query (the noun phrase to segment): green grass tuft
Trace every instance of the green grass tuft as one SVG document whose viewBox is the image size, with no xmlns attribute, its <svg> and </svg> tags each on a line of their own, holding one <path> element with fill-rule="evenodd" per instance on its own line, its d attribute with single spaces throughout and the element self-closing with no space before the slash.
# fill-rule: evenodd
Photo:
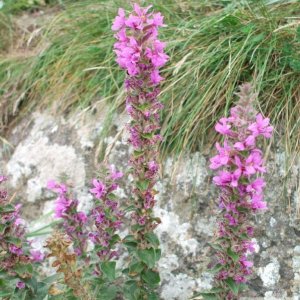
<svg viewBox="0 0 300 300">
<path fill-rule="evenodd" d="M 154 9 L 161 11 L 165 16 L 168 27 L 162 30 L 161 39 L 168 42 L 168 52 L 171 58 L 170 62 L 164 70 L 165 82 L 162 88 L 161 99 L 165 105 L 165 111 L 163 117 L 163 133 L 166 139 L 162 146 L 164 153 L 178 153 L 198 150 L 203 143 L 214 137 L 209 130 L 220 116 L 227 112 L 234 100 L 233 94 L 240 83 L 251 80 L 259 94 L 259 108 L 265 115 L 270 117 L 275 125 L 279 137 L 285 141 L 289 151 L 300 151 L 300 84 L 300 2 L 296 1 L 255 1 L 206 1 L 154 0 Z M 70 5 L 51 23 L 45 35 L 46 40 L 51 45 L 35 59 L 25 61 L 26 72 L 16 76 L 19 83 L 16 95 L 24 95 L 20 106 L 23 111 L 35 106 L 44 107 L 54 106 L 59 113 L 67 113 L 88 107 L 97 101 L 105 101 L 117 110 L 124 100 L 123 82 L 124 75 L 115 62 L 115 57 L 112 51 L 114 40 L 110 26 L 119 6 L 124 6 L 124 1 L 103 1 L 89 0 Z M 5 81 L 11 84 L 0 69 L 0 89 Z M 11 100 L 13 104 L 16 99 L 12 96 Z M 15 68 L 22 68 L 22 63 Z"/>
</svg>

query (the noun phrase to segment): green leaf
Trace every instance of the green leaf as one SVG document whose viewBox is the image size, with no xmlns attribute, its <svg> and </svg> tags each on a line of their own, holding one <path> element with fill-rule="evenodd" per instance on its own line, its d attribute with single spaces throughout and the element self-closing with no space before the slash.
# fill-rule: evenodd
<svg viewBox="0 0 300 300">
<path fill-rule="evenodd" d="M 127 212 L 135 211 L 136 207 L 133 205 L 131 205 L 127 207 L 122 211 Z"/>
<path fill-rule="evenodd" d="M 110 246 L 112 246 L 121 240 L 120 236 L 116 234 L 112 236 L 109 243 L 110 243 Z"/>
<path fill-rule="evenodd" d="M 207 271 L 210 273 L 215 274 L 217 273 L 224 268 L 224 266 L 220 264 L 215 265 L 213 268 L 212 268 Z"/>
<path fill-rule="evenodd" d="M 26 274 L 31 275 L 33 272 L 33 266 L 30 264 L 20 264 L 18 265 L 14 268 L 14 270 L 15 272 L 21 276 L 19 277 L 24 277 L 22 276 Z"/>
<path fill-rule="evenodd" d="M 149 180 L 140 180 L 142 181 L 138 181 L 136 182 L 136 186 L 137 186 L 139 190 L 143 192 L 147 190 L 149 185 Z"/>
<path fill-rule="evenodd" d="M 161 257 L 161 249 L 155 249 L 156 261 L 158 261 Z"/>
<path fill-rule="evenodd" d="M 210 247 L 211 247 L 216 250 L 221 251 L 223 252 L 224 250 L 220 244 L 212 243 L 208 243 Z"/>
<path fill-rule="evenodd" d="M 159 284 L 160 280 L 160 277 L 158 272 L 148 269 L 142 272 L 142 278 L 145 282 L 151 286 L 155 286 L 155 285 Z"/>
<path fill-rule="evenodd" d="M 127 235 L 123 240 L 123 244 L 125 245 L 128 250 L 135 250 L 138 244 L 133 235 Z"/>
<path fill-rule="evenodd" d="M 137 158 L 140 157 L 144 155 L 144 151 L 138 150 L 134 150 L 133 155 L 136 159 Z"/>
<path fill-rule="evenodd" d="M 156 294 L 152 293 L 148 295 L 148 300 L 159 300 L 158 296 Z"/>
<path fill-rule="evenodd" d="M 112 281 L 116 278 L 116 262 L 114 261 L 109 261 L 105 262 L 102 262 L 101 265 L 101 269 L 102 271 L 109 280 Z"/>
<path fill-rule="evenodd" d="M 132 264 L 129 266 L 129 275 L 131 276 L 135 276 L 140 273 L 144 269 L 145 265 L 141 262 L 137 262 Z"/>
<path fill-rule="evenodd" d="M 202 295 L 203 300 L 219 300 L 219 298 L 216 294 L 212 293 L 210 294 L 199 294 Z"/>
<path fill-rule="evenodd" d="M 108 198 L 111 200 L 117 200 L 118 198 L 114 193 L 110 193 L 107 195 L 107 199 Z"/>
<path fill-rule="evenodd" d="M 231 248 L 228 248 L 227 251 L 228 256 L 235 262 L 237 262 L 239 259 L 240 258 L 238 254 L 234 252 Z"/>
<path fill-rule="evenodd" d="M 109 287 L 104 287 L 100 289 L 98 294 L 99 296 L 98 300 L 112 300 L 116 298 L 117 292 L 118 291 L 116 286 L 107 286 Z"/>
<path fill-rule="evenodd" d="M 3 290 L 5 291 L 0 291 L 0 296 L 1 298 L 4 297 L 2 298 L 6 297 L 11 296 L 11 292 L 7 291 Z"/>
<path fill-rule="evenodd" d="M 152 139 L 154 135 L 154 132 L 149 132 L 151 133 L 146 133 L 140 135 L 145 139 Z"/>
<path fill-rule="evenodd" d="M 137 252 L 138 257 L 140 258 L 142 262 L 143 262 L 150 268 L 154 267 L 156 260 L 156 254 L 154 249 L 152 248 L 148 248 L 146 249 L 139 249 Z"/>
<path fill-rule="evenodd" d="M 157 235 L 151 232 L 148 233 L 146 233 L 145 236 L 146 239 L 152 246 L 157 247 L 159 246 L 159 240 L 157 236 L 155 236 Z"/>
<path fill-rule="evenodd" d="M 141 289 L 138 286 L 136 282 L 137 281 L 131 280 L 126 282 L 125 281 L 124 291 L 125 299 L 130 300 L 140 300 L 141 293 Z"/>
<path fill-rule="evenodd" d="M 232 292 L 236 295 L 238 295 L 239 291 L 239 284 L 236 283 L 233 278 L 230 277 L 225 280 L 225 281 L 228 286 Z"/>
<path fill-rule="evenodd" d="M 211 288 L 210 290 L 201 292 L 201 294 L 216 294 L 221 292 L 225 290 L 224 289 L 215 287 Z"/>
</svg>

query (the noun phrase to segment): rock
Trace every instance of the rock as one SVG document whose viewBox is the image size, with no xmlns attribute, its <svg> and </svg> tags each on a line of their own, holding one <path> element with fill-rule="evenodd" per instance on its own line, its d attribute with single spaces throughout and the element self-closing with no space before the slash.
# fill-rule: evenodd
<svg viewBox="0 0 300 300">
<path fill-rule="evenodd" d="M 273 258 L 271 263 L 267 264 L 265 267 L 261 267 L 258 269 L 258 273 L 262 280 L 265 287 L 272 287 L 276 285 L 274 284 L 277 284 L 280 278 L 279 269 L 280 269 L 280 265 L 277 259 L 275 258 Z"/>
<path fill-rule="evenodd" d="M 22 121 L 7 138 L 15 147 L 10 157 L 0 150 L 0 166 L 6 166 L 13 189 L 18 191 L 17 197 L 23 204 L 23 212 L 31 230 L 38 229 L 53 221 L 52 210 L 55 197 L 45 189 L 47 180 L 56 179 L 65 174 L 74 185 L 74 191 L 79 200 L 81 208 L 88 212 L 92 199 L 88 192 L 91 178 L 95 175 L 98 157 L 102 155 L 125 172 L 130 150 L 126 144 L 127 134 L 123 127 L 129 119 L 124 115 L 116 116 L 114 125 L 107 138 L 101 140 L 100 135 L 105 127 L 104 122 L 106 111 L 99 108 L 96 113 L 81 113 L 67 120 L 45 113 L 34 113 L 31 118 Z M 162 284 L 160 288 L 161 298 L 167 300 L 186 300 L 197 292 L 209 289 L 212 283 L 212 275 L 207 272 L 207 266 L 211 259 L 211 254 L 208 244 L 212 239 L 218 217 L 217 202 L 217 191 L 211 184 L 212 173 L 208 168 L 210 151 L 203 151 L 184 155 L 180 158 L 167 157 L 163 162 L 162 177 L 155 187 L 159 192 L 154 214 L 162 219 L 162 224 L 155 229 L 161 241 L 162 257 L 158 265 L 161 274 Z M 282 179 L 286 174 L 285 152 L 279 146 L 271 151 L 268 158 L 268 169 L 266 193 L 265 198 L 268 203 L 269 209 L 266 213 L 255 216 L 254 223 L 256 227 L 254 260 L 255 264 L 254 273 L 249 283 L 249 290 L 245 292 L 242 299 L 300 299 L 300 230 L 299 217 L 296 212 L 299 195 L 298 186 L 300 171 L 300 159 L 296 158 L 287 181 L 283 183 Z M 129 184 L 124 184 L 118 193 L 122 202 L 131 194 Z M 35 242 L 36 247 L 42 247 L 43 239 Z M 289 211 L 286 207 L 290 200 Z M 127 261 L 124 255 L 121 261 Z"/>
</svg>

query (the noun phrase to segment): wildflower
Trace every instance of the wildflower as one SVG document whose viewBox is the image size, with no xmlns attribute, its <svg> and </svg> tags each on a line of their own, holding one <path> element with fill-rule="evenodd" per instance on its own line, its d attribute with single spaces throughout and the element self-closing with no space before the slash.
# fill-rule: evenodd
<svg viewBox="0 0 300 300">
<path fill-rule="evenodd" d="M 132 235 L 136 237 L 137 249 L 142 249 L 153 247 L 145 238 L 146 233 L 154 234 L 153 230 L 158 224 L 157 219 L 152 216 L 153 212 L 152 210 L 155 203 L 155 193 L 154 186 L 156 182 L 159 168 L 158 165 L 158 146 L 162 138 L 158 131 L 160 128 L 160 112 L 164 106 L 157 99 L 160 91 L 159 86 L 160 82 L 164 80 L 160 73 L 160 68 L 165 65 L 169 58 L 164 51 L 166 44 L 158 39 L 158 28 L 164 26 L 163 17 L 160 13 L 154 13 L 150 12 L 151 5 L 144 8 L 134 3 L 133 11 L 125 20 L 125 26 L 121 28 L 118 26 L 112 26 L 115 28 L 120 28 L 118 32 L 115 36 L 117 40 L 114 46 L 114 50 L 117 56 L 116 60 L 120 67 L 125 70 L 127 74 L 125 82 L 125 87 L 127 91 L 126 105 L 126 109 L 131 118 L 128 130 L 130 135 L 129 140 L 134 149 L 130 159 L 131 173 L 134 179 L 135 188 L 133 188 L 134 198 L 132 202 L 136 209 L 132 214 Z M 145 291 L 149 289 L 143 277 L 138 275 L 139 279 L 138 285 L 141 286 L 141 290 Z M 120 23 L 120 13 L 114 21 L 114 25 Z M 134 296 L 142 299 L 147 298 L 149 294 Z"/>
<path fill-rule="evenodd" d="M 16 283 L 16 287 L 19 289 L 24 289 L 25 287 L 25 283 L 21 281 L 19 281 Z"/>
<path fill-rule="evenodd" d="M 0 247 L 2 251 L 0 258 L 0 269 L 2 273 L 7 274 L 10 278 L 13 277 L 18 280 L 16 286 L 17 288 L 21 289 L 25 288 L 25 283 L 20 279 L 29 278 L 33 275 L 28 270 L 27 265 L 31 263 L 28 253 L 29 243 L 25 237 L 26 230 L 24 226 L 24 222 L 20 216 L 21 205 L 19 204 L 14 205 L 11 203 L 6 190 L 0 188 L 0 205 L 1 209 L 0 214 L 0 225 L 1 229 L 0 238 Z M 0 184 L 6 181 L 8 177 L 0 176 Z M 18 269 L 18 274 L 15 270 Z"/>
<path fill-rule="evenodd" d="M 256 117 L 256 121 L 249 126 L 248 129 L 252 132 L 253 136 L 257 136 L 262 135 L 267 138 L 270 138 L 272 134 L 273 128 L 272 126 L 269 126 L 269 122 L 270 122 L 269 118 L 262 118 L 264 117 L 260 114 L 259 113 Z"/>
<path fill-rule="evenodd" d="M 41 251 L 32 249 L 30 251 L 31 256 L 30 257 L 32 261 L 37 262 L 42 262 L 44 260 L 45 256 Z"/>
<path fill-rule="evenodd" d="M 94 179 L 93 182 L 94 188 L 89 191 L 93 194 L 99 199 L 105 194 L 105 189 L 106 189 L 104 184 L 100 181 L 96 179 Z"/>
<path fill-rule="evenodd" d="M 263 190 L 265 186 L 265 182 L 261 175 L 267 171 L 264 164 L 262 151 L 257 146 L 258 136 L 270 138 L 273 127 L 269 125 L 269 119 L 263 117 L 255 111 L 254 104 L 255 94 L 251 93 L 251 88 L 249 84 L 245 84 L 240 87 L 239 98 L 237 105 L 230 110 L 230 116 L 227 118 L 221 118 L 215 127 L 216 131 L 225 136 L 224 145 L 216 144 L 218 154 L 210 159 L 210 168 L 214 170 L 219 169 L 217 176 L 213 177 L 213 182 L 220 188 L 219 207 L 221 211 L 220 219 L 218 223 L 217 237 L 221 243 L 218 246 L 224 249 L 217 252 L 218 261 L 222 261 L 222 268 L 215 276 L 216 284 L 223 289 L 219 296 L 223 299 L 236 299 L 237 296 L 233 295 L 228 284 L 228 277 L 238 285 L 246 282 L 246 277 L 251 274 L 253 265 L 252 261 L 248 259 L 247 254 L 255 252 L 254 244 L 250 239 L 254 233 L 254 228 L 249 224 L 254 213 L 267 209 L 267 205 L 263 198 Z"/>
<path fill-rule="evenodd" d="M 75 253 L 79 256 L 85 256 L 87 247 L 88 233 L 85 224 L 87 223 L 88 219 L 85 213 L 77 210 L 78 206 L 78 200 L 74 199 L 71 199 L 66 185 L 58 183 L 52 180 L 50 180 L 47 185 L 48 188 L 58 194 L 58 197 L 55 203 L 55 207 L 54 209 L 55 213 L 55 217 L 63 219 L 63 227 L 66 233 L 74 244 L 74 249 Z"/>
<path fill-rule="evenodd" d="M 113 22 L 112 30 L 119 30 L 125 26 L 125 13 L 124 9 L 120 8 L 119 7 L 118 15 L 115 19 L 114 24 Z"/>
<path fill-rule="evenodd" d="M 113 248 L 115 243 L 111 240 L 116 236 L 116 230 L 120 229 L 120 228 L 123 223 L 122 219 L 123 213 L 119 207 L 118 201 L 113 200 L 117 197 L 113 193 L 118 187 L 117 181 L 123 177 L 123 173 L 117 170 L 113 164 L 108 169 L 105 165 L 103 168 L 102 181 L 93 178 L 93 184 L 99 190 L 95 191 L 95 188 L 90 190 L 92 194 L 96 197 L 94 205 L 90 215 L 91 226 L 92 230 L 88 233 L 89 238 L 98 248 L 97 254 L 101 261 L 109 260 L 116 256 L 116 252 Z M 95 270 L 96 274 L 97 270 Z"/>
</svg>

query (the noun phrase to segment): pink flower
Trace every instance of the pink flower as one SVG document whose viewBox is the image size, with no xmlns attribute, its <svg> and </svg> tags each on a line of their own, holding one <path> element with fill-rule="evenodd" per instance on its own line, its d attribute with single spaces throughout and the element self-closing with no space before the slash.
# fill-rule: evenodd
<svg viewBox="0 0 300 300">
<path fill-rule="evenodd" d="M 228 213 L 224 215 L 225 219 L 226 217 L 228 221 L 230 226 L 237 226 L 238 224 L 237 220 L 230 214 Z"/>
<path fill-rule="evenodd" d="M 83 212 L 77 212 L 74 217 L 75 217 L 75 218 L 78 222 L 83 224 L 87 223 L 88 219 L 86 214 Z"/>
<path fill-rule="evenodd" d="M 220 171 L 218 176 L 214 176 L 213 180 L 216 185 L 223 186 L 229 185 L 233 187 L 237 187 L 238 185 L 238 181 L 241 175 L 241 171 L 242 170 L 238 169 L 237 170 L 232 173 L 231 173 L 227 171 Z"/>
<path fill-rule="evenodd" d="M 246 190 L 247 192 L 256 193 L 261 193 L 266 184 L 265 185 L 265 181 L 261 178 L 258 178 L 256 179 L 251 183 L 247 185 Z"/>
<path fill-rule="evenodd" d="M 154 67 L 160 67 L 162 66 L 168 61 L 169 57 L 164 53 L 165 43 L 162 42 L 158 40 L 156 40 L 153 44 L 153 49 L 147 48 L 145 52 L 147 57 L 148 58 L 150 59 Z"/>
<path fill-rule="evenodd" d="M 246 257 L 242 257 L 240 260 L 241 265 L 246 268 L 251 268 L 253 266 L 253 262 L 247 260 Z"/>
<path fill-rule="evenodd" d="M 0 177 L 0 183 L 1 183 L 7 180 L 7 177 L 2 175 Z"/>
<path fill-rule="evenodd" d="M 100 180 L 94 179 L 93 178 L 93 182 L 94 188 L 89 190 L 91 191 L 90 192 L 95 195 L 96 198 L 101 199 L 106 192 L 106 187 Z"/>
<path fill-rule="evenodd" d="M 56 199 L 54 211 L 55 211 L 55 216 L 58 218 L 62 218 L 67 210 L 71 204 L 71 201 L 64 197 L 65 196 L 60 196 Z"/>
<path fill-rule="evenodd" d="M 243 241 L 243 247 L 246 251 L 251 253 L 255 252 L 255 246 L 256 244 L 252 241 Z"/>
<path fill-rule="evenodd" d="M 15 246 L 17 245 L 11 244 L 9 246 L 9 251 L 14 254 L 18 256 L 20 256 L 24 253 L 23 252 L 22 248 Z"/>
<path fill-rule="evenodd" d="M 267 138 L 270 138 L 273 130 L 273 126 L 269 126 L 269 118 L 262 118 L 264 117 L 260 114 L 259 113 L 256 117 L 256 122 L 251 124 L 248 128 L 252 132 L 254 136 L 262 135 Z"/>
<path fill-rule="evenodd" d="M 266 170 L 264 166 L 263 165 L 263 161 L 261 156 L 261 152 L 258 150 L 253 150 L 245 161 L 245 169 L 244 174 L 247 175 L 252 175 L 256 173 L 257 171 L 260 172 L 266 172 Z"/>
<path fill-rule="evenodd" d="M 155 69 L 155 70 L 152 71 L 150 76 L 151 80 L 151 82 L 155 85 L 159 84 L 164 78 L 159 75 L 159 71 Z"/>
<path fill-rule="evenodd" d="M 116 31 L 119 30 L 125 26 L 125 22 L 126 18 L 125 17 L 125 13 L 124 9 L 120 8 L 119 7 L 118 13 L 118 17 L 117 15 L 112 26 L 112 30 Z"/>
<path fill-rule="evenodd" d="M 231 129 L 230 131 L 231 125 L 227 124 L 228 123 L 228 119 L 226 118 L 221 118 L 217 123 L 215 127 L 215 130 L 223 135 L 231 135 L 232 133 Z"/>
<path fill-rule="evenodd" d="M 158 163 L 157 165 L 156 161 L 151 161 L 148 163 L 148 167 L 151 172 L 155 173 L 157 172 L 159 167 L 158 168 Z"/>
<path fill-rule="evenodd" d="M 44 260 L 45 256 L 41 251 L 37 250 L 35 250 L 31 249 L 30 252 L 31 256 L 30 257 L 32 261 L 36 262 L 40 262 Z"/>
<path fill-rule="evenodd" d="M 230 154 L 231 148 L 225 141 L 224 146 L 225 147 L 221 147 L 219 143 L 216 143 L 216 147 L 219 153 L 219 154 L 211 158 L 210 161 L 211 162 L 210 167 L 212 169 L 216 169 L 220 167 L 228 164 L 230 158 Z"/>
<path fill-rule="evenodd" d="M 152 19 L 148 19 L 147 23 L 150 25 L 153 25 L 157 27 L 161 27 L 165 26 L 163 22 L 164 17 L 160 14 L 162 13 L 155 13 L 154 15 L 153 13 L 153 17 Z"/>
<path fill-rule="evenodd" d="M 218 259 L 223 261 L 226 270 L 235 281 L 240 284 L 246 282 L 246 276 L 250 275 L 253 262 L 247 260 L 246 256 L 248 252 L 253 253 L 255 250 L 255 245 L 249 238 L 253 236 L 254 228 L 248 225 L 253 214 L 259 211 L 267 208 L 267 204 L 263 200 L 263 189 L 265 186 L 265 181 L 259 176 L 266 171 L 263 160 L 262 151 L 256 148 L 256 140 L 259 136 L 270 137 L 273 128 L 269 124 L 269 119 L 263 119 L 261 115 L 256 113 L 253 103 L 256 95 L 252 93 L 249 83 L 241 86 L 238 95 L 240 98 L 236 106 L 231 109 L 229 117 L 220 119 L 215 128 L 220 134 L 225 135 L 223 148 L 217 142 L 216 146 L 218 154 L 210 159 L 211 163 L 210 168 L 214 169 L 221 168 L 217 175 L 213 179 L 214 183 L 220 187 L 221 192 L 219 198 L 219 207 L 221 211 L 218 229 L 218 237 L 226 238 L 226 243 L 219 242 L 224 249 L 217 252 Z M 226 277 L 219 273 L 215 278 L 219 282 L 218 287 L 223 287 L 226 279 Z M 237 256 L 238 265 L 232 259 L 232 255 L 227 251 L 228 243 L 233 245 L 232 250 Z M 233 299 L 233 294 L 229 292 L 223 295 L 227 299 Z"/>
<path fill-rule="evenodd" d="M 53 180 L 49 180 L 47 184 L 47 188 L 57 193 L 61 194 L 65 194 L 67 191 L 66 185 L 57 183 L 57 182 Z"/>
<path fill-rule="evenodd" d="M 127 26 L 133 29 L 138 30 L 136 29 L 142 30 L 143 28 L 143 21 L 140 17 L 130 14 L 128 18 L 125 22 L 126 26 Z"/>
<path fill-rule="evenodd" d="M 123 173 L 119 171 L 117 171 L 114 165 L 111 165 L 110 168 L 110 175 L 112 180 L 117 180 L 123 177 Z"/>
<path fill-rule="evenodd" d="M 136 2 L 133 6 L 134 10 L 135 13 L 141 18 L 146 20 L 148 16 L 147 15 L 148 12 L 151 7 L 152 9 L 152 5 L 150 5 L 144 8 L 140 7 Z"/>
<path fill-rule="evenodd" d="M 234 282 L 241 283 L 245 283 L 246 282 L 246 278 L 244 276 L 240 275 L 235 275 L 234 280 L 236 281 Z"/>
<path fill-rule="evenodd" d="M 25 283 L 21 281 L 19 281 L 16 283 L 16 287 L 19 289 L 24 289 L 25 287 Z"/>
<path fill-rule="evenodd" d="M 262 202 L 263 196 L 262 194 L 257 195 L 256 193 L 254 196 L 253 194 L 251 205 L 252 209 L 257 210 L 263 210 L 267 209 L 267 203 L 263 201 Z"/>
</svg>

